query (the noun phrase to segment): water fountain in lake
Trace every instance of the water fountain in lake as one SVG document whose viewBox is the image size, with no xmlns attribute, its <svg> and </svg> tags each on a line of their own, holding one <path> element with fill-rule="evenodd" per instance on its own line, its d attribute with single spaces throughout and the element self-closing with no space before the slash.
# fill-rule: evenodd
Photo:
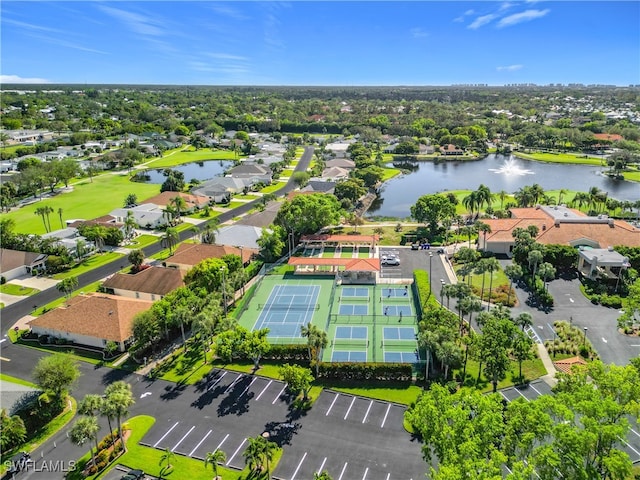
<svg viewBox="0 0 640 480">
<path fill-rule="evenodd" d="M 504 174 L 508 176 L 516 176 L 530 175 L 536 173 L 531 170 L 520 167 L 517 163 L 513 158 L 508 158 L 500 168 L 490 168 L 489 171 L 500 174 Z"/>
</svg>

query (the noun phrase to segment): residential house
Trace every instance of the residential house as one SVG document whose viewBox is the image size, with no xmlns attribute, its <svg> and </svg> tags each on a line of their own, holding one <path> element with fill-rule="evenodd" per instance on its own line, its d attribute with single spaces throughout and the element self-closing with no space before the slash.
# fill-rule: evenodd
<svg viewBox="0 0 640 480">
<path fill-rule="evenodd" d="M 206 197 L 209 201 L 217 203 L 225 203 L 229 201 L 232 194 L 242 192 L 245 188 L 251 186 L 251 180 L 238 178 L 226 177 L 216 177 L 201 184 L 192 190 L 192 194 L 197 196 Z"/>
<path fill-rule="evenodd" d="M 446 156 L 452 156 L 463 155 L 465 151 L 461 149 L 452 144 L 446 144 L 448 145 L 441 146 L 440 149 L 441 153 Z"/>
<path fill-rule="evenodd" d="M 343 168 L 337 167 L 332 167 L 330 168 L 326 168 L 322 173 L 322 178 L 331 181 L 336 181 L 343 180 L 349 178 L 349 170 Z"/>
<path fill-rule="evenodd" d="M 228 171 L 227 172 L 226 176 L 238 179 L 249 180 L 251 181 L 251 185 L 259 183 L 270 184 L 272 180 L 272 172 L 268 166 L 246 161 Z"/>
<path fill-rule="evenodd" d="M 117 273 L 108 278 L 102 285 L 108 293 L 125 297 L 155 301 L 162 298 L 170 292 L 184 285 L 184 271 L 172 268 L 167 268 L 151 266 L 133 274 Z"/>
<path fill-rule="evenodd" d="M 350 170 L 355 169 L 355 163 L 353 160 L 345 158 L 337 158 L 335 159 L 327 160 L 325 163 L 325 167 L 328 169 L 334 167 L 338 167 L 344 169 Z"/>
<path fill-rule="evenodd" d="M 313 178 L 299 191 L 291 191 L 288 197 L 289 199 L 293 198 L 296 194 L 305 193 L 328 193 L 333 194 L 336 186 L 337 182 L 328 179 L 322 178 Z"/>
<path fill-rule="evenodd" d="M 271 201 L 265 206 L 264 210 L 249 214 L 244 216 L 238 220 L 237 224 L 246 225 L 262 228 L 267 228 L 273 223 L 282 205 L 282 203 L 278 201 Z"/>
<path fill-rule="evenodd" d="M 124 223 L 128 213 L 130 210 L 132 213 L 137 225 L 141 228 L 152 229 L 162 227 L 168 225 L 168 220 L 163 208 L 158 205 L 151 203 L 146 203 L 129 208 L 119 208 L 112 211 L 110 215 L 116 218 L 117 222 Z"/>
<path fill-rule="evenodd" d="M 595 217 L 588 216 L 579 211 L 562 206 L 540 206 L 533 208 L 514 208 L 510 210 L 512 218 L 504 219 L 482 219 L 489 226 L 492 232 L 479 235 L 479 248 L 493 253 L 510 255 L 515 243 L 512 233 L 514 229 L 519 228 L 525 229 L 529 226 L 536 226 L 538 233 L 535 241 L 544 244 L 555 244 L 570 245 L 575 247 L 604 248 L 617 245 L 634 246 L 640 246 L 640 230 L 625 221 L 615 220 L 603 215 Z"/>
<path fill-rule="evenodd" d="M 603 249 L 585 248 L 581 246 L 579 250 L 578 267 L 578 272 L 582 275 L 593 280 L 605 278 L 618 280 L 622 270 L 630 267 L 629 258 L 622 255 L 611 247 Z"/>
<path fill-rule="evenodd" d="M 35 252 L 26 252 L 8 249 L 0 248 L 0 271 L 2 276 L 6 281 L 10 281 L 21 276 L 31 274 L 35 271 L 44 271 L 46 267 L 46 263 L 47 255 Z"/>
<path fill-rule="evenodd" d="M 116 228 L 120 229 L 123 235 L 125 235 L 125 227 L 124 223 L 117 221 L 117 218 L 111 215 L 106 215 L 88 220 L 81 219 L 67 220 L 66 223 L 67 227 L 74 228 L 78 228 L 82 226 L 99 226 L 107 228 Z"/>
<path fill-rule="evenodd" d="M 165 262 L 166 266 L 184 271 L 188 271 L 194 266 L 204 260 L 210 258 L 221 258 L 225 255 L 236 255 L 241 257 L 244 265 L 248 265 L 252 258 L 258 253 L 258 249 L 246 248 L 240 248 L 235 246 L 200 244 L 195 244 L 181 243 L 174 252 Z"/>
<path fill-rule="evenodd" d="M 262 229 L 257 227 L 236 224 L 220 228 L 216 236 L 216 244 L 221 245 L 244 247 L 259 250 L 260 248 L 257 241 L 262 235 Z"/>
<path fill-rule="evenodd" d="M 41 335 L 47 335 L 54 338 L 62 338 L 72 341 L 77 344 L 103 349 L 110 340 L 118 344 L 118 350 L 123 352 L 132 341 L 133 333 L 132 329 L 134 317 L 152 306 L 152 302 L 146 300 L 134 299 L 112 295 L 111 294 L 83 294 L 68 300 L 65 304 L 31 320 L 30 325 L 32 332 Z"/>
<path fill-rule="evenodd" d="M 202 208 L 208 204 L 208 200 L 200 196 L 179 192 L 166 191 L 154 196 L 146 199 L 143 203 L 151 203 L 157 205 L 163 209 L 172 204 L 173 199 L 178 196 L 182 198 L 186 205 L 182 211 L 184 212 L 191 213 Z"/>
<path fill-rule="evenodd" d="M 95 247 L 94 242 L 88 240 L 83 236 L 80 235 L 78 228 L 72 227 L 67 227 L 67 228 L 55 230 L 42 235 L 41 238 L 46 239 L 55 239 L 55 244 L 59 246 L 63 246 L 71 255 L 75 255 L 77 252 L 77 247 L 79 242 L 83 242 L 86 253 L 93 251 Z"/>
</svg>

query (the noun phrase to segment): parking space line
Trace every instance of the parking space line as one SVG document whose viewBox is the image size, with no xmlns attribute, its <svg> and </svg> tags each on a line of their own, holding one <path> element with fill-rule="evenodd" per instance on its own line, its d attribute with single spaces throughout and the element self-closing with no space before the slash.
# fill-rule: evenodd
<svg viewBox="0 0 640 480">
<path fill-rule="evenodd" d="M 291 478 L 291 480 L 294 480 L 296 475 L 298 472 L 301 466 L 307 455 L 307 452 L 305 452 L 296 469 L 293 474 Z"/>
<path fill-rule="evenodd" d="M 189 454 L 188 456 L 191 457 L 194 453 L 206 439 L 212 432 L 212 430 L 209 430 L 202 439 L 198 443 Z"/>
<path fill-rule="evenodd" d="M 327 458 L 328 457 L 324 457 L 324 459 L 320 467 L 316 472 L 318 475 L 321 474 L 326 462 Z"/>
<path fill-rule="evenodd" d="M 387 409 L 384 417 L 380 428 L 384 428 L 385 422 L 386 424 L 387 417 L 389 413 L 391 406 L 391 404 L 388 404 L 388 408 Z"/>
<path fill-rule="evenodd" d="M 256 398 L 255 401 L 259 400 L 264 393 L 266 391 L 273 381 L 274 380 L 269 380 L 269 381 L 267 384 Z"/>
<path fill-rule="evenodd" d="M 216 448 L 217 450 L 220 449 L 223 444 L 227 439 L 229 436 L 229 434 L 226 434 L 226 435 Z"/>
<path fill-rule="evenodd" d="M 276 402 L 280 397 L 286 388 L 286 384 L 285 384 L 278 394 L 274 399 L 272 402 L 272 405 L 276 403 Z"/>
<path fill-rule="evenodd" d="M 524 398 L 527 402 L 530 402 L 530 398 L 529 400 L 524 394 L 520 392 L 518 388 L 514 388 L 518 394 Z"/>
<path fill-rule="evenodd" d="M 369 469 L 369 468 L 368 466 L 365 470 L 364 474 L 362 478 L 362 480 L 365 480 Z"/>
<path fill-rule="evenodd" d="M 529 384 L 530 389 L 531 388 L 540 396 L 543 394 L 535 388 L 532 384 Z"/>
<path fill-rule="evenodd" d="M 237 382 L 244 377 L 244 374 L 240 374 L 227 388 L 224 392 L 226 394 L 233 388 Z"/>
<path fill-rule="evenodd" d="M 356 399 L 356 397 L 354 396 L 350 405 L 346 413 L 345 412 L 344 420 L 346 420 L 354 403 Z"/>
<path fill-rule="evenodd" d="M 215 381 L 212 385 L 208 387 L 208 391 L 209 391 L 215 387 L 222 379 L 228 372 L 226 371 L 224 371 L 222 375 L 216 380 Z"/>
<path fill-rule="evenodd" d="M 254 378 L 241 394 L 240 394 L 238 398 L 242 397 L 249 389 L 257 379 L 259 377 L 254 377 Z"/>
<path fill-rule="evenodd" d="M 155 448 L 156 448 L 159 443 L 160 445 L 160 443 L 179 423 L 179 421 L 178 421 L 152 446 Z"/>
<path fill-rule="evenodd" d="M 371 408 L 373 403 L 373 400 L 371 400 L 364 417 L 362 421 L 363 425 L 365 423 Z"/>
<path fill-rule="evenodd" d="M 388 473 L 385 480 L 390 480 L 390 473 Z"/>
<path fill-rule="evenodd" d="M 346 461 L 343 467 L 339 477 L 338 480 L 342 480 L 342 478 L 346 469 L 346 468 L 348 464 Z"/>
<path fill-rule="evenodd" d="M 501 390 L 500 393 L 507 402 L 511 402 L 512 401 L 508 398 L 506 396 Z"/>
<path fill-rule="evenodd" d="M 228 466 L 229 466 L 234 457 L 235 457 L 245 443 L 246 442 L 246 438 L 245 438 L 238 447 L 233 454 L 229 459 L 225 465 Z"/>
<path fill-rule="evenodd" d="M 640 452 L 632 446 L 626 441 L 620 437 L 619 437 L 622 442 L 630 449 L 640 458 Z"/>
<path fill-rule="evenodd" d="M 639 433 L 632 428 L 630 428 L 630 431 L 636 435 L 636 436 L 640 437 L 640 433 Z"/>
<path fill-rule="evenodd" d="M 340 394 L 338 393 L 336 393 L 334 399 L 326 413 L 325 416 L 328 416 L 336 401 Z"/>
<path fill-rule="evenodd" d="M 171 450 L 173 453 L 175 450 L 184 439 L 195 429 L 195 426 L 192 426 L 190 430 L 179 440 Z"/>
</svg>

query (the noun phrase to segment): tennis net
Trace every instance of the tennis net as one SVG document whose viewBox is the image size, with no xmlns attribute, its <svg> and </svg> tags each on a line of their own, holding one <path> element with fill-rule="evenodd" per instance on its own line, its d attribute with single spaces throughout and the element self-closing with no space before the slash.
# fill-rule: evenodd
<svg viewBox="0 0 640 480">
<path fill-rule="evenodd" d="M 352 301 L 359 302 L 369 302 L 370 298 L 369 296 L 352 296 L 344 295 L 340 297 L 340 301 L 343 303 L 348 303 Z"/>
<path fill-rule="evenodd" d="M 269 304 L 258 304 L 258 310 L 264 309 L 282 311 L 289 311 L 287 310 L 296 311 L 304 311 L 319 310 L 319 304 L 301 305 L 303 304 L 284 304 L 273 303 Z"/>
<path fill-rule="evenodd" d="M 361 348 L 366 348 L 370 345 L 368 339 L 343 338 L 336 338 L 332 343 L 333 349 L 341 347 L 346 349 Z"/>
<path fill-rule="evenodd" d="M 381 347 L 385 349 L 393 348 L 397 348 L 402 350 L 406 350 L 410 348 L 415 349 L 417 344 L 415 339 L 409 340 L 410 339 L 405 340 L 395 339 L 383 339 L 381 343 Z"/>
</svg>

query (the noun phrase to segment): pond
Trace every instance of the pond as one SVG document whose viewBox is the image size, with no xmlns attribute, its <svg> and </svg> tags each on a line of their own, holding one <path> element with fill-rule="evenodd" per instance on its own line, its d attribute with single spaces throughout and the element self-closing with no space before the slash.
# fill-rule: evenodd
<svg viewBox="0 0 640 480">
<path fill-rule="evenodd" d="M 545 191 L 562 189 L 582 191 L 587 191 L 593 186 L 609 193 L 609 197 L 621 200 L 636 201 L 640 199 L 640 183 L 611 179 L 602 173 L 609 167 L 584 165 L 558 164 L 530 161 L 510 156 L 491 154 L 483 159 L 476 161 L 420 162 L 410 163 L 411 172 L 394 178 L 384 183 L 377 200 L 373 202 L 366 215 L 402 218 L 410 217 L 410 207 L 423 195 L 452 190 L 476 190 L 480 184 L 487 185 L 493 194 L 502 190 L 513 193 L 522 187 L 538 183 Z"/>
<path fill-rule="evenodd" d="M 170 168 L 184 173 L 184 178 L 187 183 L 194 179 L 201 181 L 201 182 L 212 178 L 216 176 L 222 176 L 224 172 L 234 165 L 234 161 L 212 160 L 189 163 Z M 163 174 L 164 169 L 150 169 L 143 172 L 149 177 L 146 183 L 162 184 L 166 178 Z"/>
</svg>

